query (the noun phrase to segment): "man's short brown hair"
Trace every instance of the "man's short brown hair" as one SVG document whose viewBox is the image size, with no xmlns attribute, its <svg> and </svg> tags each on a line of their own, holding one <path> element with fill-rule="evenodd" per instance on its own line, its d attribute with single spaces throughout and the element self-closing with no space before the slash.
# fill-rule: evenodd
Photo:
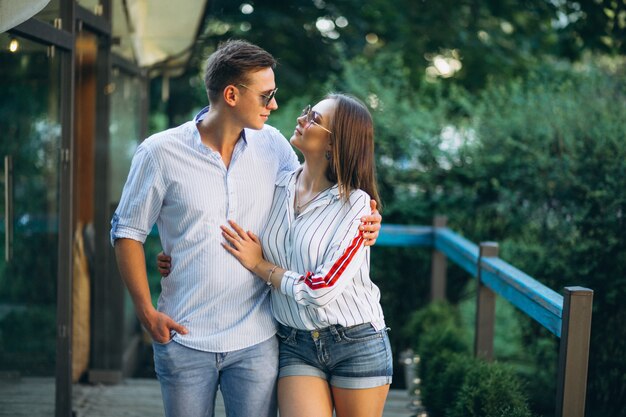
<svg viewBox="0 0 626 417">
<path fill-rule="evenodd" d="M 215 101 L 227 85 L 244 84 L 248 82 L 247 77 L 249 73 L 258 71 L 267 68 L 275 69 L 276 61 L 270 53 L 255 45 L 243 40 L 228 40 L 218 46 L 217 50 L 210 55 L 207 60 L 204 78 L 205 86 L 210 103 Z"/>
</svg>

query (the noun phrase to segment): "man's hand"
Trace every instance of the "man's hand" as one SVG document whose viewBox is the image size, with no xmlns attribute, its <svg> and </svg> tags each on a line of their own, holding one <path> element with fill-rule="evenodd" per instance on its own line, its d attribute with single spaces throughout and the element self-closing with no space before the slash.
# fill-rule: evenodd
<svg viewBox="0 0 626 417">
<path fill-rule="evenodd" d="M 144 327 L 148 332 L 154 341 L 158 343 L 166 343 L 170 341 L 173 333 L 187 334 L 188 330 L 183 326 L 174 321 L 172 318 L 161 312 L 155 310 L 147 316 L 142 318 L 141 321 Z"/>
<path fill-rule="evenodd" d="M 372 213 L 367 216 L 363 216 L 361 219 L 361 224 L 359 228 L 363 233 L 365 246 L 373 246 L 378 238 L 379 232 L 381 225 L 382 217 L 377 209 L 377 205 L 376 201 L 372 199 L 370 203 L 371 205 Z"/>
<path fill-rule="evenodd" d="M 169 341 L 173 332 L 181 334 L 187 334 L 188 330 L 183 326 L 177 323 L 170 317 L 156 310 L 153 306 L 147 277 L 145 261 L 145 254 L 142 243 L 131 239 L 123 238 L 115 240 L 115 252 L 120 274 L 133 300 L 137 316 L 144 327 L 150 334 L 154 341 L 161 343 L 165 343 Z"/>
<path fill-rule="evenodd" d="M 169 274 L 171 270 L 171 257 L 167 255 L 164 254 L 164 252 L 160 252 L 157 256 L 157 267 L 159 272 L 162 277 L 167 277 Z"/>
</svg>

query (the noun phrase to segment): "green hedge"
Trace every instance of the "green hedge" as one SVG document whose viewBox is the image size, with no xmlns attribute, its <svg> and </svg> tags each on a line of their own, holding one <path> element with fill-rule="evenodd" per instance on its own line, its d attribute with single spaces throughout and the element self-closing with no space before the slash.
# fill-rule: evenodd
<svg viewBox="0 0 626 417">
<path fill-rule="evenodd" d="M 419 375 L 421 379 L 421 398 L 431 417 L 460 417 L 464 416 L 497 417 L 513 416 L 520 417 L 531 417 L 527 400 L 522 387 L 522 382 L 511 367 L 497 362 L 490 363 L 474 358 L 467 345 L 459 314 L 456 308 L 446 303 L 433 303 L 413 314 L 404 330 L 414 336 L 414 347 L 420 356 Z"/>
<path fill-rule="evenodd" d="M 449 417 L 530 417 L 531 415 L 528 404 L 519 379 L 509 367 L 500 363 L 488 363 L 475 359 L 468 363 L 464 357 L 456 360 L 464 361 L 463 365 L 467 371 L 453 405 L 445 415 Z"/>
<path fill-rule="evenodd" d="M 594 289 L 594 301 L 588 385 L 587 416 L 623 416 L 626 405 L 626 329 L 623 325 L 626 314 L 626 217 L 626 64 L 622 61 L 592 57 L 589 62 L 573 65 L 550 63 L 527 77 L 501 85 L 493 85 L 480 96 L 473 115 L 475 130 L 481 144 L 467 152 L 471 163 L 456 168 L 449 179 L 466 178 L 468 186 L 459 196 L 465 209 L 451 220 L 455 226 L 479 240 L 498 240 L 501 244 L 501 256 L 543 283 L 559 292 L 564 286 L 579 285 Z M 528 326 L 527 338 L 536 342 L 546 333 L 537 326 Z"/>
</svg>

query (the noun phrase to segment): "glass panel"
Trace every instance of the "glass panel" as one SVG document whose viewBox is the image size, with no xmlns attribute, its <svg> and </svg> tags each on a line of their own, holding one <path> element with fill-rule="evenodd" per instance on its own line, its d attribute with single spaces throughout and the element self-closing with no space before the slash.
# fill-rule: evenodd
<svg viewBox="0 0 626 417">
<path fill-rule="evenodd" d="M 110 171 L 110 196 L 112 204 L 118 202 L 129 171 L 132 158 L 140 141 L 141 103 L 142 85 L 139 79 L 114 68 L 112 74 L 112 83 L 113 91 L 110 97 L 110 147 L 109 151 Z"/>
<path fill-rule="evenodd" d="M 75 64 L 75 116 L 74 173 L 75 177 L 74 186 L 74 194 L 82 197 L 74 200 L 74 212 L 77 223 L 85 226 L 93 223 L 94 210 L 95 146 L 96 128 L 97 76 L 98 37 L 87 31 L 82 31 L 77 34 L 75 45 L 76 60 Z"/>
<path fill-rule="evenodd" d="M 45 22 L 50 24 L 54 24 L 54 20 L 60 17 L 60 0 L 51 0 L 44 8 L 43 10 L 38 13 L 35 17 L 37 19 Z M 64 24 L 64 29 L 69 31 L 70 27 L 69 26 Z"/>
<path fill-rule="evenodd" d="M 101 6 L 102 1 L 98 0 L 78 0 L 77 3 L 84 8 L 95 14 L 99 14 L 98 10 Z"/>
<path fill-rule="evenodd" d="M 93 268 L 93 255 L 89 248 L 93 248 L 94 242 L 93 223 L 94 219 L 96 127 L 97 123 L 96 111 L 97 107 L 98 85 L 97 81 L 98 71 L 97 61 L 98 55 L 98 36 L 86 31 L 81 31 L 76 34 L 75 43 L 75 83 L 74 152 L 73 171 L 74 175 L 73 192 L 78 197 L 73 199 L 76 244 L 73 249 L 74 263 L 72 318 L 73 322 L 72 357 L 72 379 L 74 383 L 82 378 L 89 369 L 92 343 L 90 324 L 93 320 L 90 302 L 90 287 L 92 280 L 89 267 Z M 84 245 L 80 246 L 81 237 Z"/>
<path fill-rule="evenodd" d="M 134 51 L 132 41 L 135 37 L 131 35 L 131 30 L 129 26 L 129 22 L 127 17 L 126 2 L 122 2 L 121 0 L 114 0 L 112 3 L 112 26 L 113 36 L 116 40 L 111 47 L 112 52 L 123 57 L 132 62 L 136 61 L 134 57 Z"/>
<path fill-rule="evenodd" d="M 141 139 L 141 100 L 143 88 L 141 82 L 137 77 L 129 75 L 114 67 L 111 78 L 112 92 L 110 96 L 110 124 L 109 129 L 110 133 L 109 156 L 109 183 L 110 209 L 112 213 L 120 199 L 122 190 L 126 180 L 134 153 Z M 124 344 L 125 346 L 133 335 L 137 333 L 137 321 L 134 308 L 129 293 L 125 291 L 124 328 L 126 332 Z"/>
<path fill-rule="evenodd" d="M 0 318 L 0 383 L 6 380 L 19 380 L 21 385 L 35 376 L 55 376 L 57 267 L 59 202 L 59 150 L 61 141 L 60 100 L 60 61 L 58 52 L 56 58 L 48 59 L 46 46 L 6 34 L 0 34 L 0 133 L 0 166 L 7 158 L 12 160 L 12 175 L 0 175 L 0 184 L 3 191 L 0 197 Z M 49 415 L 54 413 L 54 379 L 50 378 L 46 388 L 38 393 L 37 403 L 50 406 Z M 10 259 L 6 258 L 7 242 L 12 252 Z M 19 399 L 9 399 L 9 409 Z M 8 189 L 13 191 L 7 198 L 4 191 Z"/>
</svg>

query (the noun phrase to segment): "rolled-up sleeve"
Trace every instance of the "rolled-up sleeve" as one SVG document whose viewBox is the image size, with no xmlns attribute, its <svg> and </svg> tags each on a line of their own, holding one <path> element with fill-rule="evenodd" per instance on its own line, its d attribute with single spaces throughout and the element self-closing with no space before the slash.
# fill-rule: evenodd
<svg viewBox="0 0 626 417">
<path fill-rule="evenodd" d="M 111 221 L 110 241 L 113 246 L 117 238 L 128 238 L 144 243 L 158 217 L 162 207 L 165 193 L 165 188 L 160 168 L 147 147 L 142 144 L 138 148 L 133 158 L 128 178 L 124 187 L 120 201 Z"/>
</svg>

